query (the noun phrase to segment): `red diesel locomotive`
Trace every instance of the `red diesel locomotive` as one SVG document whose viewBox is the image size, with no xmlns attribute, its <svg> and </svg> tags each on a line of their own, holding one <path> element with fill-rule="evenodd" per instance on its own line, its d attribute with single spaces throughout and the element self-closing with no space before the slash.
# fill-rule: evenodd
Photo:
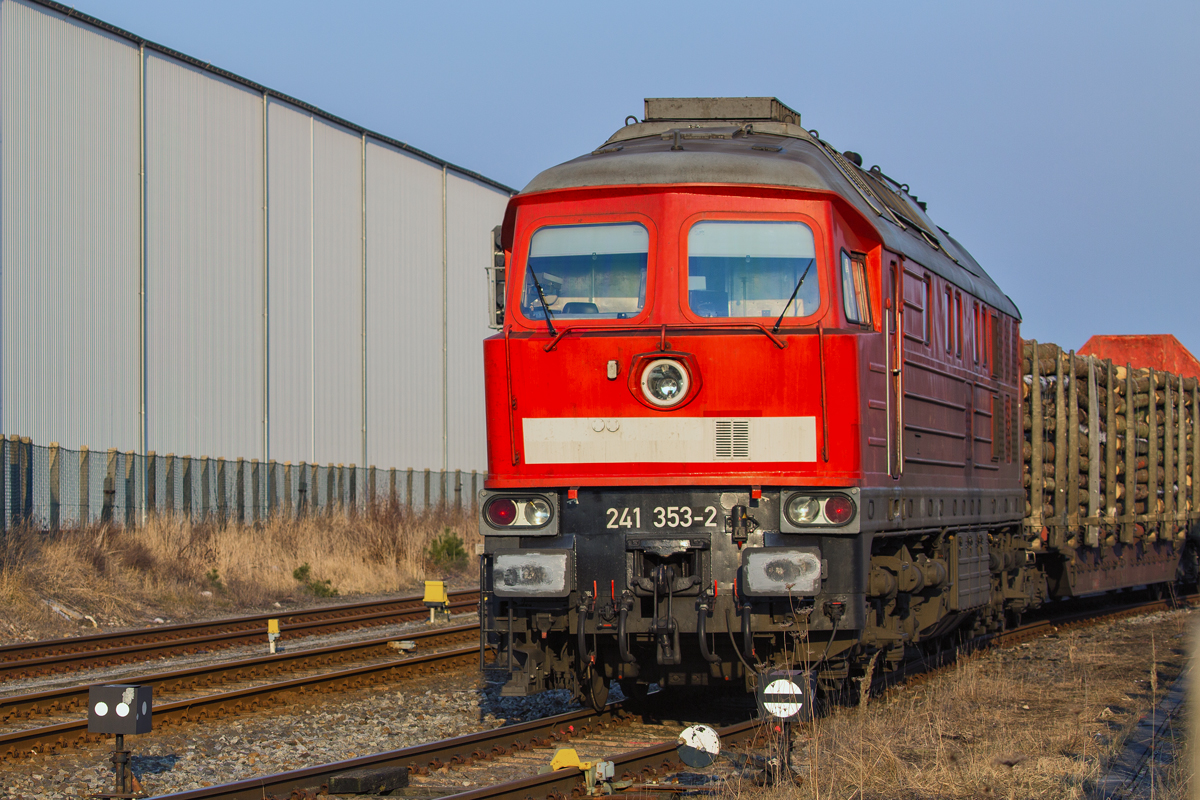
<svg viewBox="0 0 1200 800">
<path fill-rule="evenodd" d="M 801 127 L 799 114 L 771 98 L 647 99 L 644 111 L 593 152 L 543 172 L 511 200 L 498 235 L 497 313 L 502 332 L 484 342 L 489 475 L 480 499 L 482 644 L 508 674 L 504 695 L 566 689 L 599 706 L 616 680 L 628 696 L 643 696 L 648 685 L 751 687 L 761 667 L 804 664 L 835 685 L 878 651 L 884 666 L 898 663 L 906 647 L 960 628 L 985 629 L 1044 600 L 1046 588 L 1021 525 L 1026 502 L 1021 480 L 1019 311 L 963 247 L 933 223 L 908 188 Z"/>
</svg>

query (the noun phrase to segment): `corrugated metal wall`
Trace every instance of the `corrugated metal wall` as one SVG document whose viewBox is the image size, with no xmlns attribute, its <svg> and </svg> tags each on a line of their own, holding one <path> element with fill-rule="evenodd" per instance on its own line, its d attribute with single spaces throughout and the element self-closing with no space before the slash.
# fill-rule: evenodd
<svg viewBox="0 0 1200 800">
<path fill-rule="evenodd" d="M 443 455 L 442 419 L 442 170 L 434 165 L 385 146 L 369 143 L 367 192 L 368 270 L 367 314 L 369 327 L 367 411 L 371 461 L 380 464 L 396 463 L 407 454 L 417 454 L 421 460 L 411 462 L 414 468 L 440 469 Z M 409 425 L 414 418 L 426 421 L 425 425 Z"/>
<path fill-rule="evenodd" d="M 508 198 L 484 190 L 482 185 L 473 180 L 455 175 L 447 175 L 447 245 L 449 282 L 448 303 L 448 326 L 447 385 L 450 398 L 482 397 L 484 392 L 482 340 L 489 334 L 487 288 L 485 268 L 489 265 L 492 251 L 492 228 L 479 224 L 486 219 L 502 220 Z M 486 463 L 486 434 L 483 418 L 467 403 L 451 403 L 448 407 L 448 463 Z"/>
<path fill-rule="evenodd" d="M 65 445 L 182 454 L 439 469 L 482 469 L 485 462 L 481 340 L 487 335 L 484 270 L 491 258 L 490 229 L 500 222 L 510 190 L 406 146 L 338 121 L 304 104 L 86 18 L 68 18 L 40 0 L 0 0 L 0 431 Z"/>
<path fill-rule="evenodd" d="M 86 443 L 92 440 L 125 450 L 139 447 L 139 134 L 138 47 L 89 27 L 17 2 L 0 4 L 0 76 L 3 82 L 0 104 L 0 414 L 4 432 L 21 433 L 43 442 Z M 107 399 L 104 407 L 88 401 L 98 395 Z"/>
<path fill-rule="evenodd" d="M 146 212 L 146 285 L 148 449 L 194 455 L 255 455 L 263 452 L 263 296 L 264 226 L 263 104 L 262 96 L 171 59 L 148 53 L 145 66 Z"/>
</svg>

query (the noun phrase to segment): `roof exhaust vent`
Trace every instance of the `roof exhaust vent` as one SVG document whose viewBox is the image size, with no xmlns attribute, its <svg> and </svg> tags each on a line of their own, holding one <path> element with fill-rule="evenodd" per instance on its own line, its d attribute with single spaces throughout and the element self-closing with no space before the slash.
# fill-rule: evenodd
<svg viewBox="0 0 1200 800">
<path fill-rule="evenodd" d="M 741 98 L 646 98 L 644 108 L 644 122 L 683 121 L 709 121 L 716 120 L 736 122 L 772 121 L 801 125 L 801 115 L 775 98 L 763 97 L 745 97 Z"/>
</svg>

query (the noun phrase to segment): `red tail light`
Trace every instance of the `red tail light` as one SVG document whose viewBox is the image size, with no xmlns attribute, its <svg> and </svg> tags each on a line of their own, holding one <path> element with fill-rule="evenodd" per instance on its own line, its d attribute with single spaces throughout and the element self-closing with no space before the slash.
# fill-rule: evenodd
<svg viewBox="0 0 1200 800">
<path fill-rule="evenodd" d="M 840 496 L 832 496 L 826 502 L 824 508 L 826 518 L 831 524 L 840 525 L 846 523 L 852 518 L 854 509 L 852 502 L 847 498 Z"/>
<path fill-rule="evenodd" d="M 509 498 L 498 498 L 491 501 L 486 508 L 486 515 L 489 522 L 495 527 L 505 527 L 513 524 L 517 515 L 517 505 Z"/>
</svg>

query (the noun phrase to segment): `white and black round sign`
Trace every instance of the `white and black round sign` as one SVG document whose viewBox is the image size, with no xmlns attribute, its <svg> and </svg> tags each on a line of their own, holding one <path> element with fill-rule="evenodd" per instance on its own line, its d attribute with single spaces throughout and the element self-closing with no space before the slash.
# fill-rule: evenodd
<svg viewBox="0 0 1200 800">
<path fill-rule="evenodd" d="M 765 711 L 774 717 L 788 719 L 809 711 L 811 700 L 807 675 L 802 672 L 773 672 L 766 675 L 758 691 L 758 700 Z"/>
<path fill-rule="evenodd" d="M 698 724 L 687 728 L 679 735 L 677 751 L 681 761 L 686 765 L 693 768 L 705 768 L 714 763 L 720 752 L 720 741 L 719 736 L 715 730 L 708 726 Z"/>
</svg>

